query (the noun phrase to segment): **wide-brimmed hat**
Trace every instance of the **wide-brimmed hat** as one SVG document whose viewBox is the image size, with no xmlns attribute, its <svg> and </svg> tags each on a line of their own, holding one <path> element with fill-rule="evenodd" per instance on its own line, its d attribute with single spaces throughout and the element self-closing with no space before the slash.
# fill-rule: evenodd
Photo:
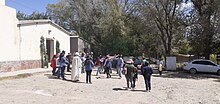
<svg viewBox="0 0 220 104">
<path fill-rule="evenodd" d="M 131 64 L 133 63 L 133 60 L 132 59 L 128 59 L 130 60 L 126 61 L 126 63 Z"/>
</svg>

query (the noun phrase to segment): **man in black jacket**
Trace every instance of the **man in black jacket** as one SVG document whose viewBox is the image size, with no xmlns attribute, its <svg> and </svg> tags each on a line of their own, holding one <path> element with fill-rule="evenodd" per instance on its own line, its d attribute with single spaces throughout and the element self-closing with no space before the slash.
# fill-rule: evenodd
<svg viewBox="0 0 220 104">
<path fill-rule="evenodd" d="M 153 72 L 152 68 L 148 66 L 148 62 L 145 62 L 144 66 L 142 67 L 141 72 L 144 78 L 146 87 L 146 91 L 149 91 L 150 93 L 151 87 L 151 76 Z"/>
</svg>

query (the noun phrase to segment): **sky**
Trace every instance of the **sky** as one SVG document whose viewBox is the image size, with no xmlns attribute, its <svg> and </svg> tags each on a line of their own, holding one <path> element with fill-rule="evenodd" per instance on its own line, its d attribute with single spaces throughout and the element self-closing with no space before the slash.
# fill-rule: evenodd
<svg viewBox="0 0 220 104">
<path fill-rule="evenodd" d="M 30 14 L 35 11 L 41 12 L 45 12 L 46 10 L 47 5 L 50 4 L 55 4 L 59 1 L 57 0 L 5 0 L 6 5 L 8 6 L 16 9 L 16 11 L 20 11 L 26 14 Z"/>
<path fill-rule="evenodd" d="M 60 0 L 4 0 L 6 1 L 6 5 L 8 6 L 16 9 L 16 11 L 20 11 L 26 14 L 30 14 L 34 12 L 35 11 L 41 12 L 45 12 L 46 10 L 47 5 L 50 4 L 55 4 Z M 182 3 L 181 5 L 183 5 L 180 7 L 184 7 L 181 9 L 187 9 L 188 7 L 188 9 L 192 7 L 192 3 L 191 0 L 188 1 L 190 2 L 186 3 Z"/>
</svg>

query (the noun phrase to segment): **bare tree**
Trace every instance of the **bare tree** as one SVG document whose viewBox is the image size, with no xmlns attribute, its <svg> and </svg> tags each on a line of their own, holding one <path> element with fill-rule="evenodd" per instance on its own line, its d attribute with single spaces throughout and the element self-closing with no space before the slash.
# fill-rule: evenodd
<svg viewBox="0 0 220 104">
<path fill-rule="evenodd" d="M 159 31 L 157 34 L 158 34 L 160 40 L 161 40 L 163 47 L 164 51 L 164 55 L 166 56 L 170 56 L 172 52 L 172 43 L 174 36 L 177 32 L 177 16 L 178 10 L 177 12 L 178 6 L 178 5 L 180 2 L 180 0 L 147 0 L 143 0 L 143 2 L 147 7 L 150 10 L 146 12 L 150 14 L 154 20 L 155 23 Z"/>
</svg>

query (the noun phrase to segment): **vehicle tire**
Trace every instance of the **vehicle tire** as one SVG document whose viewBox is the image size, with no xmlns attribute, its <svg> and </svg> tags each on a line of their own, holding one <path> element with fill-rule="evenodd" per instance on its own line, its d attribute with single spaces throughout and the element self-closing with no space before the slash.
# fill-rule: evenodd
<svg viewBox="0 0 220 104">
<path fill-rule="evenodd" d="M 195 74 L 197 71 L 195 68 L 191 68 L 189 71 L 191 74 Z"/>
<path fill-rule="evenodd" d="M 218 75 L 220 75 L 220 68 L 217 72 Z"/>
</svg>

